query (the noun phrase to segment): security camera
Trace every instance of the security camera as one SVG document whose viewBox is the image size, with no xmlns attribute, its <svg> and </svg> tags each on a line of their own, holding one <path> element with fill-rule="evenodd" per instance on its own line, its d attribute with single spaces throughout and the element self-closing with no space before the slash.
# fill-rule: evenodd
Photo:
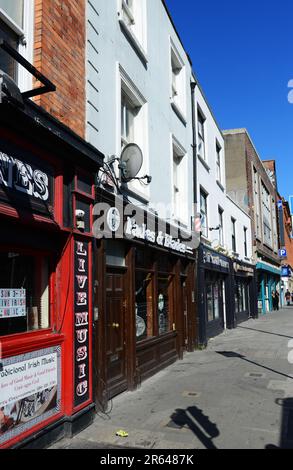
<svg viewBox="0 0 293 470">
<path fill-rule="evenodd" d="M 76 221 L 76 227 L 81 230 L 84 230 L 85 228 L 85 223 L 84 219 L 85 215 L 85 211 L 78 209 L 75 211 Z"/>
</svg>

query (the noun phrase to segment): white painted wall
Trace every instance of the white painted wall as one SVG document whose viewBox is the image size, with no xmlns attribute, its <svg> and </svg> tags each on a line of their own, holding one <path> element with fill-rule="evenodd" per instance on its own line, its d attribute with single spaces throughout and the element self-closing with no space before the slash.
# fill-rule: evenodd
<svg viewBox="0 0 293 470">
<path fill-rule="evenodd" d="M 238 259 L 247 262 L 252 262 L 251 220 L 247 213 L 242 210 L 227 194 L 225 184 L 226 179 L 225 170 L 225 154 L 224 139 L 200 87 L 196 87 L 196 109 L 198 106 L 205 118 L 205 129 L 206 161 L 204 162 L 198 158 L 198 200 L 200 204 L 200 193 L 201 187 L 208 195 L 207 205 L 208 213 L 208 228 L 216 228 L 219 224 L 219 215 L 218 210 L 220 206 L 223 211 L 223 220 L 224 224 L 223 233 L 225 251 L 231 254 L 232 250 L 231 217 L 236 220 L 236 246 L 239 257 Z M 210 244 L 215 248 L 219 246 L 219 230 L 208 230 L 208 238 L 202 237 L 203 243 Z M 219 184 L 217 176 L 217 167 L 216 142 L 218 142 L 222 150 L 221 155 L 221 180 L 222 184 Z M 245 258 L 244 241 L 244 227 L 247 227 L 247 242 L 248 256 Z"/>
<path fill-rule="evenodd" d="M 151 207 L 157 208 L 157 202 L 168 206 L 172 205 L 173 179 L 172 135 L 186 152 L 183 162 L 185 177 L 182 189 L 184 200 L 180 214 L 180 221 L 190 229 L 190 217 L 192 213 L 192 130 L 190 85 L 191 69 L 187 56 L 173 28 L 161 0 L 140 0 L 145 17 L 144 33 L 140 55 L 124 32 L 119 20 L 121 20 L 121 0 L 87 0 L 87 140 L 108 156 L 113 155 L 119 156 L 121 149 L 120 102 L 121 96 L 120 69 L 123 69 L 147 103 L 142 108 L 145 126 L 137 142 L 143 150 L 144 158 L 144 167 L 140 173 L 140 177 L 147 173 L 152 176 L 152 183 L 146 188 L 136 182 L 132 187 L 145 201 Z M 171 105 L 171 39 L 184 65 L 182 70 L 186 101 L 182 111 L 186 122 L 182 122 Z M 158 209 L 159 215 L 164 216 L 162 209 Z"/>
<path fill-rule="evenodd" d="M 153 178 L 151 183 L 146 189 L 137 183 L 131 187 L 142 199 L 148 207 L 157 209 L 159 216 L 174 221 L 172 217 L 173 185 L 173 159 L 172 144 L 173 138 L 186 152 L 182 165 L 180 178 L 180 189 L 184 195 L 178 219 L 189 228 L 193 210 L 192 115 L 190 82 L 192 78 L 192 70 L 187 56 L 166 12 L 161 0 L 136 0 L 142 10 L 145 23 L 139 41 L 134 41 L 135 28 L 126 34 L 123 24 L 122 0 L 87 0 L 87 139 L 107 156 L 120 155 L 121 149 L 120 103 L 121 97 L 121 73 L 126 76 L 134 91 L 138 90 L 143 102 L 141 119 L 146 122 L 137 139 L 144 153 L 144 167 L 140 173 L 141 176 L 148 172 Z M 208 227 L 215 227 L 219 224 L 218 213 L 218 205 L 224 210 L 224 241 L 227 251 L 231 251 L 229 230 L 231 215 L 237 220 L 240 259 L 244 259 L 243 225 L 248 227 L 248 248 L 251 257 L 251 230 L 249 217 L 227 197 L 225 186 L 225 166 L 224 139 L 201 90 L 198 86 L 195 93 L 195 109 L 199 106 L 205 117 L 206 157 L 206 165 L 198 160 L 198 201 L 201 187 L 208 193 Z M 182 79 L 179 87 L 185 102 L 176 97 L 172 102 L 171 47 L 182 68 L 180 75 Z M 222 185 L 217 183 L 216 142 L 222 147 L 221 176 Z M 216 231 L 209 231 L 207 240 L 202 241 L 215 245 L 220 233 Z M 170 213 L 165 215 L 163 207 L 170 207 Z"/>
</svg>

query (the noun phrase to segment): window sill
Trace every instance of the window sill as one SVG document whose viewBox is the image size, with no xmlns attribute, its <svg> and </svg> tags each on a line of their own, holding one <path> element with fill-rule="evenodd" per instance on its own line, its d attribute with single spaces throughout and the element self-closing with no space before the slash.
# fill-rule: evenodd
<svg viewBox="0 0 293 470">
<path fill-rule="evenodd" d="M 220 189 L 224 192 L 225 190 L 224 186 L 222 184 L 218 179 L 216 182 Z"/>
<path fill-rule="evenodd" d="M 204 161 L 200 155 L 198 155 L 198 158 L 199 160 L 208 172 L 210 172 L 210 168 L 208 164 L 207 164 L 205 160 Z"/>
<path fill-rule="evenodd" d="M 65 335 L 53 332 L 49 327 L 49 329 L 20 333 L 12 335 L 8 335 L 4 337 L 0 337 L 2 346 L 2 358 L 23 354 L 24 353 L 46 348 L 52 346 L 60 344 L 64 341 L 64 336 Z"/>
<path fill-rule="evenodd" d="M 172 330 L 157 336 L 147 338 L 144 340 L 137 342 L 136 345 L 137 350 L 138 350 L 150 347 L 157 345 L 156 344 L 173 337 L 177 336 L 177 331 Z"/>
<path fill-rule="evenodd" d="M 173 98 L 170 99 L 172 109 L 183 124 L 186 128 L 187 122 L 187 121 L 183 113 L 180 108 L 175 102 Z"/>
<path fill-rule="evenodd" d="M 119 21 L 120 26 L 125 35 L 129 41 L 131 45 L 145 66 L 147 66 L 148 62 L 147 54 L 137 38 L 128 26 L 124 20 L 124 19 L 120 18 Z"/>
</svg>

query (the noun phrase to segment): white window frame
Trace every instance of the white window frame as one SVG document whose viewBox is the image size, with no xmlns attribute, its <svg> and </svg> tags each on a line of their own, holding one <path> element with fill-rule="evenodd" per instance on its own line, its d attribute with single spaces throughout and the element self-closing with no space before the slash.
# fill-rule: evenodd
<svg viewBox="0 0 293 470">
<path fill-rule="evenodd" d="M 188 190 L 186 182 L 187 162 L 186 156 L 188 155 L 186 151 L 176 138 L 175 136 L 172 136 L 172 181 L 172 192 L 173 196 L 172 200 L 173 208 L 173 219 L 174 221 L 186 226 L 187 222 L 188 214 L 187 216 L 188 206 L 187 200 L 188 196 Z M 176 178 L 174 177 L 176 172 Z"/>
<path fill-rule="evenodd" d="M 217 139 L 216 140 L 216 160 L 217 176 L 217 180 L 221 185 L 222 183 L 222 148 Z"/>
<path fill-rule="evenodd" d="M 184 62 L 181 57 L 171 37 L 170 38 L 170 102 L 172 107 L 180 119 L 186 124 L 186 78 L 185 74 L 186 68 Z"/>
<path fill-rule="evenodd" d="M 19 36 L 19 43 L 18 52 L 27 60 L 31 63 L 33 63 L 34 46 L 34 0 L 24 0 L 23 21 L 23 26 L 22 28 L 18 25 L 0 8 L 0 17 L 3 22 L 15 33 Z M 31 89 L 33 85 L 33 79 L 30 73 L 24 69 L 21 65 L 17 65 L 17 84 L 21 91 L 26 91 Z"/>
<path fill-rule="evenodd" d="M 117 154 L 120 155 L 124 146 L 129 143 L 135 143 L 141 148 L 143 155 L 143 164 L 140 172 L 138 176 L 143 176 L 149 173 L 148 139 L 148 115 L 147 102 L 145 98 L 124 69 L 119 63 L 118 65 L 119 87 L 120 96 L 118 98 L 117 108 L 118 126 L 117 136 L 120 136 L 117 140 Z M 129 142 L 123 137 L 121 125 L 122 121 L 121 117 L 122 99 L 123 94 L 134 112 L 133 131 L 133 142 Z M 138 181 L 133 181 L 128 184 L 129 189 L 136 194 L 147 201 L 149 200 L 149 186 L 144 185 Z"/>
<path fill-rule="evenodd" d="M 199 107 L 197 109 L 197 135 L 198 139 L 197 148 L 197 153 L 199 158 L 206 163 L 207 162 L 206 149 L 206 138 L 205 140 L 206 134 L 206 124 L 205 126 L 206 119 L 203 113 Z M 202 150 L 198 150 L 200 149 L 200 143 L 202 146 Z M 200 128 L 200 124 L 202 129 L 202 133 L 201 134 Z"/>
<path fill-rule="evenodd" d="M 220 206 L 218 206 L 219 227 L 219 242 L 222 247 L 224 247 L 225 240 L 224 237 L 224 209 Z"/>
<path fill-rule="evenodd" d="M 123 30 L 134 49 L 145 64 L 148 62 L 147 53 L 147 11 L 146 0 L 119 0 L 118 12 L 119 22 Z"/>
<path fill-rule="evenodd" d="M 237 231 L 236 227 L 237 221 L 234 217 L 231 217 L 231 235 L 232 251 L 233 253 L 237 253 Z"/>
<path fill-rule="evenodd" d="M 209 230 L 208 223 L 208 194 L 205 190 L 204 188 L 200 187 L 200 204 L 201 224 L 201 231 L 203 236 L 208 239 Z M 205 202 L 205 209 L 203 212 L 202 203 L 202 195 Z"/>
</svg>

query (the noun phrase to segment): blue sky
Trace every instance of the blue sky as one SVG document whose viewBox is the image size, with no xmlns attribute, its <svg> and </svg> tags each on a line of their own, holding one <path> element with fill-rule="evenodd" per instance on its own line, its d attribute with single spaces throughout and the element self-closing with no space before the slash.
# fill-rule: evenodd
<svg viewBox="0 0 293 470">
<path fill-rule="evenodd" d="M 240 2 L 229 0 L 166 0 L 169 9 L 184 46 L 192 61 L 194 70 L 218 122 L 222 129 L 246 127 L 262 160 L 272 158 L 276 160 L 279 191 L 286 198 L 293 194 L 292 174 L 293 170 L 293 105 L 288 102 L 289 89 L 288 84 L 293 78 L 293 0 L 268 1 L 264 0 L 247 0 Z"/>
</svg>

